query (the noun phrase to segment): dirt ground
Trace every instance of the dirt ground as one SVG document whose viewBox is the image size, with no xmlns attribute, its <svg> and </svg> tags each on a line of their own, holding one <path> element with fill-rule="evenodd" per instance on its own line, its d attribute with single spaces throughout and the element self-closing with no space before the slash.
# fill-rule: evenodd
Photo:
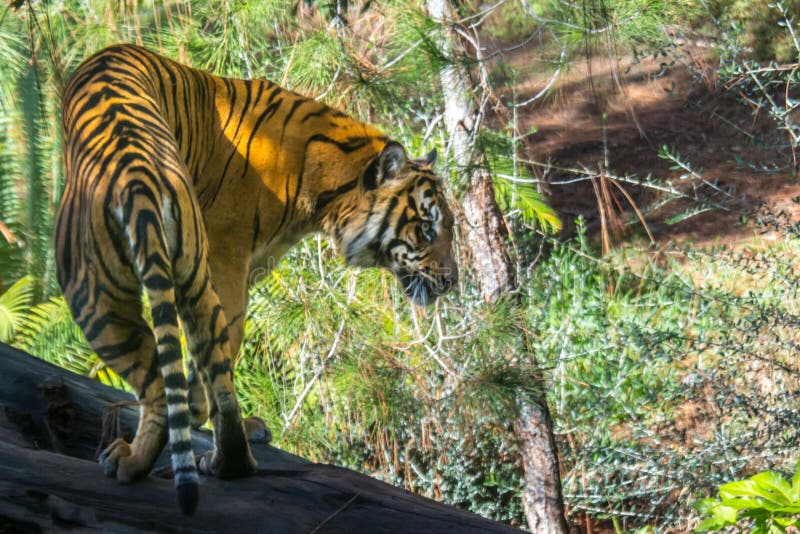
<svg viewBox="0 0 800 534">
<path fill-rule="evenodd" d="M 793 158 L 786 133 L 776 130 L 775 122 L 763 113 L 756 114 L 736 96 L 736 89 L 723 86 L 714 76 L 710 49 L 686 45 L 677 47 L 670 56 L 648 57 L 635 64 L 630 56 L 615 59 L 600 55 L 590 62 L 580 57 L 560 76 L 553 95 L 519 110 L 519 131 L 532 132 L 525 137 L 525 156 L 532 161 L 553 164 L 547 172 L 536 166 L 536 175 L 547 180 L 546 191 L 552 206 L 557 209 L 568 229 L 578 215 L 585 217 L 590 231 L 597 236 L 601 229 L 598 205 L 598 192 L 589 180 L 575 181 L 578 175 L 557 168 L 601 170 L 607 157 L 606 175 L 670 181 L 677 187 L 686 189 L 690 182 L 679 178 L 686 171 L 672 169 L 675 163 L 658 157 L 660 148 L 667 145 L 707 181 L 727 192 L 731 211 L 713 210 L 670 224 L 669 219 L 692 208 L 690 201 L 672 201 L 646 215 L 647 224 L 658 245 L 690 241 L 699 245 L 735 243 L 764 231 L 742 221 L 742 211 L 762 203 L 786 212 L 793 222 L 800 216 L 800 187 L 793 173 Z M 666 197 L 665 193 L 630 183 L 618 182 L 642 212 Z M 624 212 L 619 221 L 634 221 L 636 217 L 629 201 L 619 188 L 608 186 L 615 198 L 599 196 L 612 208 L 607 214 Z M 534 95 L 544 87 L 548 80 L 533 80 L 516 87 L 517 95 Z M 520 67 L 533 61 L 530 50 L 507 58 L 510 64 Z M 641 224 L 627 224 L 627 232 L 616 236 L 618 241 L 637 235 L 646 236 Z"/>
<path fill-rule="evenodd" d="M 695 46 L 679 47 L 671 57 L 648 57 L 635 64 L 630 56 L 612 60 L 603 55 L 590 61 L 579 57 L 560 78 L 552 95 L 518 110 L 518 131 L 525 132 L 524 158 L 551 167 L 545 171 L 542 165 L 534 165 L 534 174 L 547 182 L 544 189 L 552 206 L 559 212 L 569 234 L 574 218 L 584 216 L 591 235 L 598 238 L 602 232 L 598 194 L 603 195 L 589 180 L 579 180 L 580 175 L 563 169 L 586 169 L 590 174 L 604 168 L 607 176 L 631 178 L 618 183 L 631 199 L 615 186 L 608 186 L 615 198 L 602 200 L 623 221 L 632 221 L 623 233 L 612 237 L 616 245 L 647 242 L 647 234 L 637 221 L 631 201 L 643 212 L 666 198 L 666 193 L 630 183 L 641 177 L 687 190 L 690 180 L 680 180 L 686 169 L 674 169 L 675 163 L 658 157 L 662 146 L 667 146 L 706 180 L 727 193 L 729 211 L 713 209 L 671 224 L 670 219 L 694 207 L 688 200 L 671 201 L 648 213 L 645 218 L 658 248 L 679 244 L 742 246 L 753 241 L 754 237 L 767 242 L 781 238 L 776 233 L 765 230 L 742 216 L 763 203 L 775 213 L 783 211 L 791 223 L 800 220 L 800 191 L 787 134 L 777 129 L 774 121 L 763 113 L 756 113 L 737 96 L 735 87 L 726 86 L 714 77 L 715 66 L 709 49 Z M 702 432 L 703 407 L 690 402 L 676 414 L 674 431 Z M 601 534 L 616 532 L 612 521 L 577 515 L 572 517 L 573 532 Z M 540 92 L 549 80 L 535 78 L 514 87 L 518 100 Z M 537 59 L 530 50 L 505 58 L 510 64 L 523 68 Z"/>
</svg>

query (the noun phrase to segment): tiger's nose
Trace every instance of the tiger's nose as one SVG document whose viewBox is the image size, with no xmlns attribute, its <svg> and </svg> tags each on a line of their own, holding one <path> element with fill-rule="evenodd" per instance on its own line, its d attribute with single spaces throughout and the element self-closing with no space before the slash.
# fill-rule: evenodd
<svg viewBox="0 0 800 534">
<path fill-rule="evenodd" d="M 453 266 L 445 271 L 441 276 L 439 284 L 441 293 L 445 293 L 450 291 L 453 287 L 457 285 L 458 281 L 458 273 L 457 269 Z"/>
</svg>

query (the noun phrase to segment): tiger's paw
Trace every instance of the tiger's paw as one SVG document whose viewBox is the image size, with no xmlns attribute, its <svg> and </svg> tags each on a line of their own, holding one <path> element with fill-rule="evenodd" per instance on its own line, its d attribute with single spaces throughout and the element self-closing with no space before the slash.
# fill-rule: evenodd
<svg viewBox="0 0 800 534">
<path fill-rule="evenodd" d="M 221 479 L 238 478 L 253 475 L 257 470 L 258 464 L 248 449 L 243 454 L 227 457 L 219 451 L 207 451 L 201 458 L 197 466 L 201 472 L 207 475 L 215 476 Z"/>
<path fill-rule="evenodd" d="M 248 441 L 252 443 L 260 443 L 269 444 L 272 440 L 272 435 L 270 430 L 262 418 L 252 416 L 244 419 L 243 422 L 246 436 Z"/>
<path fill-rule="evenodd" d="M 191 428 L 195 429 L 199 429 L 209 420 L 207 408 L 205 411 L 199 410 L 194 405 L 190 405 L 190 422 Z"/>
<path fill-rule="evenodd" d="M 122 438 L 118 438 L 98 456 L 98 461 L 103 467 L 105 475 L 112 478 L 116 478 L 119 482 L 128 483 L 144 477 L 149 472 L 150 466 L 145 466 L 141 460 L 133 454 L 129 443 Z"/>
</svg>

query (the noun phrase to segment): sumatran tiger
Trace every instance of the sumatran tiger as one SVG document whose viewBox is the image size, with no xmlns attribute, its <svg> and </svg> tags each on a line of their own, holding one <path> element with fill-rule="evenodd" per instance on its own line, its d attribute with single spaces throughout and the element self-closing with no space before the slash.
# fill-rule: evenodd
<svg viewBox="0 0 800 534">
<path fill-rule="evenodd" d="M 274 265 L 281 255 L 308 233 L 325 232 L 350 266 L 383 267 L 394 273 L 407 296 L 418 305 L 428 305 L 458 281 L 451 247 L 453 217 L 443 194 L 442 181 L 432 172 L 435 152 L 420 160 L 408 159 L 404 148 L 374 127 L 268 81 L 228 79 L 195 70 L 133 45 L 117 45 L 98 52 L 75 69 L 63 93 L 63 126 L 66 184 L 57 218 L 55 237 L 58 280 L 74 317 L 99 357 L 131 385 L 140 404 L 140 420 L 132 444 L 118 438 L 99 457 L 107 475 L 127 483 L 147 475 L 168 439 L 179 504 L 185 515 L 196 511 L 198 470 L 224 479 L 248 475 L 256 469 L 233 388 L 233 366 L 241 343 L 250 272 Z M 190 427 L 211 418 L 215 447 L 196 464 L 190 441 Z M 187 379 L 182 361 L 181 326 L 190 352 Z M 143 318 L 144 302 L 149 303 L 153 327 Z"/>
</svg>

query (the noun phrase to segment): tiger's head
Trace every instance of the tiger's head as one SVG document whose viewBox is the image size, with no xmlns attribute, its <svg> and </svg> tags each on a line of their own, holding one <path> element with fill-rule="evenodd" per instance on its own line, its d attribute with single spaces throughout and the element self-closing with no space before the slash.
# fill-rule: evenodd
<svg viewBox="0 0 800 534">
<path fill-rule="evenodd" d="M 444 195 L 442 180 L 435 175 L 432 169 L 436 158 L 435 150 L 422 159 L 409 160 L 402 146 L 395 142 L 390 142 L 366 167 L 361 175 L 357 195 L 358 203 L 343 220 L 335 235 L 339 249 L 349 265 L 368 267 L 378 266 L 388 269 L 397 277 L 406 295 L 417 305 L 430 305 L 439 296 L 450 290 L 457 282 L 458 274 L 452 248 L 454 218 Z"/>
</svg>

